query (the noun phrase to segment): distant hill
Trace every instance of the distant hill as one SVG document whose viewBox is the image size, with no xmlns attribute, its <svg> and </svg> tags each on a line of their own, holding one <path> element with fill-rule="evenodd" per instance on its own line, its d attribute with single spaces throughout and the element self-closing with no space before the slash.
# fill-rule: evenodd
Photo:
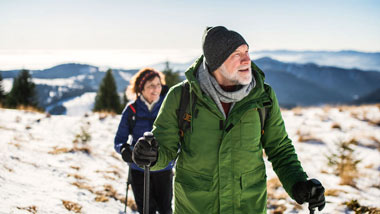
<svg viewBox="0 0 380 214">
<path fill-rule="evenodd" d="M 254 61 L 265 73 L 273 71 L 282 71 L 291 74 L 300 79 L 311 82 L 320 87 L 331 91 L 331 93 L 340 94 L 343 99 L 338 99 L 338 101 L 343 100 L 354 100 L 373 91 L 379 87 L 380 79 L 380 72 L 363 71 L 358 69 L 345 69 L 328 66 L 321 66 L 311 63 L 306 64 L 290 63 L 285 63 L 266 57 Z M 268 78 L 268 82 L 275 85 L 285 83 L 277 82 L 272 82 Z"/>
<path fill-rule="evenodd" d="M 366 95 L 365 95 L 358 99 L 354 101 L 353 100 L 353 104 L 369 104 L 380 103 L 380 88 L 378 88 L 378 89 Z"/>
<path fill-rule="evenodd" d="M 330 66 L 343 68 L 347 69 L 351 69 L 356 68 L 361 70 L 365 70 L 380 71 L 380 52 L 361 52 L 349 50 L 339 51 L 302 51 L 280 50 L 267 51 L 252 51 L 250 54 L 255 60 L 260 58 L 267 57 L 284 62 L 291 63 L 300 63 L 298 64 L 314 63 L 321 66 Z"/>
</svg>

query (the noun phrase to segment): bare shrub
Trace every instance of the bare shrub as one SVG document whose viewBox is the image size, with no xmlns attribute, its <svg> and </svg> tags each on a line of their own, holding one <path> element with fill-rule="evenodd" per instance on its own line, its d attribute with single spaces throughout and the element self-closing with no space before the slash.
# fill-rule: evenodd
<svg viewBox="0 0 380 214">
<path fill-rule="evenodd" d="M 335 174 L 341 178 L 341 183 L 339 184 L 346 185 L 355 186 L 355 179 L 359 176 L 358 172 L 357 165 L 361 160 L 356 159 L 354 153 L 353 145 L 357 145 L 359 143 L 354 139 L 352 139 L 347 141 L 341 140 L 337 143 L 337 148 L 335 152 L 331 152 L 327 157 L 328 160 L 328 164 L 334 168 Z"/>
<path fill-rule="evenodd" d="M 88 128 L 86 128 L 82 126 L 81 128 L 81 132 L 75 135 L 75 140 L 74 138 L 73 143 L 78 143 L 85 144 L 91 140 L 91 136 L 87 129 Z"/>
<path fill-rule="evenodd" d="M 74 138 L 73 143 L 74 145 L 72 150 L 75 152 L 83 152 L 90 155 L 92 151 L 91 152 L 91 148 L 86 144 L 90 141 L 91 141 L 91 136 L 89 132 L 88 133 L 88 128 L 82 126 L 81 128 L 81 132 L 75 135 L 75 140 Z"/>
</svg>

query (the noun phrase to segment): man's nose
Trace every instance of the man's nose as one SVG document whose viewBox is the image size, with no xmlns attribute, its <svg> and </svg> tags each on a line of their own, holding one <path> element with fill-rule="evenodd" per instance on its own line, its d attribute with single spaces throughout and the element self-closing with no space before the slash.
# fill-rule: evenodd
<svg viewBox="0 0 380 214">
<path fill-rule="evenodd" d="M 241 62 L 243 64 L 247 64 L 251 61 L 250 58 L 249 53 L 246 53 L 242 59 Z"/>
</svg>

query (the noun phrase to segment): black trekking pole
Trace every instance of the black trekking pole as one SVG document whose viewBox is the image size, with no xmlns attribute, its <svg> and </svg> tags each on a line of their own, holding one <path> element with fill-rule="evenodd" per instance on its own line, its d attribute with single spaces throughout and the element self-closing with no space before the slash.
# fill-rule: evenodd
<svg viewBox="0 0 380 214">
<path fill-rule="evenodd" d="M 126 185 L 126 193 L 125 202 L 124 213 L 127 214 L 127 210 L 128 196 L 129 185 L 131 184 L 131 168 L 129 167 L 128 175 Z"/>
<path fill-rule="evenodd" d="M 150 182 L 150 162 L 149 164 L 144 166 L 144 190 L 143 209 L 143 214 L 149 214 L 149 200 Z M 152 145 L 153 135 L 151 132 L 146 132 L 145 131 L 144 136 L 147 142 L 151 145 Z"/>
</svg>

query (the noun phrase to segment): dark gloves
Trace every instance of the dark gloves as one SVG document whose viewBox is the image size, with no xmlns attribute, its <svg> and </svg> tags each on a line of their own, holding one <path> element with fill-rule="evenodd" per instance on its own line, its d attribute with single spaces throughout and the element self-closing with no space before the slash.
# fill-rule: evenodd
<svg viewBox="0 0 380 214">
<path fill-rule="evenodd" d="M 152 166 L 156 163 L 158 156 L 158 144 L 153 135 L 151 132 L 145 132 L 143 137 L 139 138 L 133 150 L 132 157 L 133 161 L 139 166 L 141 167 L 146 166 Z"/>
<path fill-rule="evenodd" d="M 292 192 L 293 196 L 297 203 L 302 204 L 305 202 L 309 202 L 309 210 L 314 210 L 314 208 L 318 207 L 319 212 L 320 211 L 324 208 L 325 204 L 324 188 L 320 182 L 318 180 L 314 179 L 309 179 L 311 180 L 298 182 L 292 186 Z"/>
<path fill-rule="evenodd" d="M 130 163 L 132 163 L 133 162 L 132 157 L 132 150 L 128 144 L 126 144 L 122 147 L 121 152 L 122 158 L 125 162 Z"/>
</svg>

